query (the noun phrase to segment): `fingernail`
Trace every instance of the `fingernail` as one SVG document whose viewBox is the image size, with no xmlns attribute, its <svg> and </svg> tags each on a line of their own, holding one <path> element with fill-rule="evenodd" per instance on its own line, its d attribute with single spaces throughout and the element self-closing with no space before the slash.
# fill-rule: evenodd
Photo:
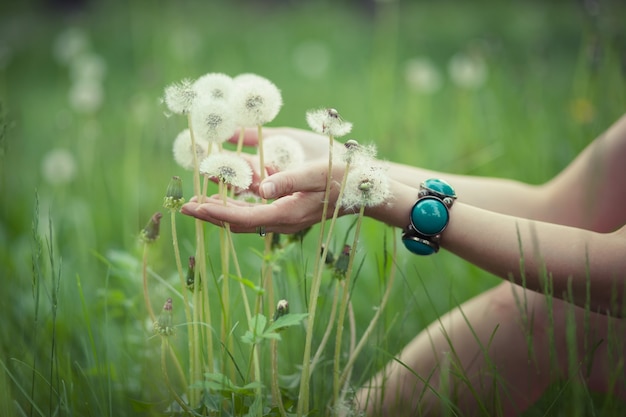
<svg viewBox="0 0 626 417">
<path fill-rule="evenodd" d="M 275 183 L 274 185 L 272 182 L 266 181 L 261 184 L 260 188 L 260 192 L 264 198 L 272 198 L 276 191 Z"/>
</svg>

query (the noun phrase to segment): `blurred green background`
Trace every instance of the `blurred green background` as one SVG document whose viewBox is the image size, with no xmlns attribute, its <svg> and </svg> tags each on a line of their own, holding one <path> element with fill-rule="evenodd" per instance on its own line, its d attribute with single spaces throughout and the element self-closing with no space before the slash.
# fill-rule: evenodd
<svg viewBox="0 0 626 417">
<path fill-rule="evenodd" d="M 549 179 L 626 110 L 626 7 L 623 1 L 227 1 L 109 1 L 4 2 L 0 8 L 0 352 L 5 374 L 0 370 L 0 415 L 16 415 L 36 404 L 40 410 L 72 410 L 81 415 L 132 415 L 140 410 L 150 413 L 165 409 L 167 393 L 154 368 L 159 346 L 149 338 L 137 271 L 137 233 L 160 206 L 171 175 L 183 175 L 187 197 L 191 195 L 191 177 L 174 164 L 170 146 L 186 120 L 167 116 L 159 99 L 166 85 L 184 78 L 196 78 L 208 72 L 256 73 L 272 80 L 282 91 L 284 106 L 272 125 L 306 128 L 305 110 L 323 106 L 333 107 L 355 125 L 351 137 L 378 146 L 380 158 L 451 172 L 509 177 L 537 184 Z M 447 253 L 421 260 L 400 252 L 398 260 L 402 272 L 376 342 L 356 368 L 355 383 L 363 380 L 436 316 L 499 281 Z M 390 240 L 393 236 L 382 226 L 368 221 L 360 252 L 363 265 L 353 295 L 359 330 L 365 327 L 384 287 L 378 275 L 382 230 Z M 150 260 L 153 270 L 168 281 L 175 271 L 167 234 Z M 300 342 L 284 350 L 285 372 L 295 372 Z M 187 251 L 193 246 L 192 221 L 182 218 L 179 227 Z M 296 299 L 301 289 L 297 282 L 285 282 L 283 290 Z M 164 288 L 153 291 L 156 306 L 168 295 Z M 242 235 L 240 244 L 259 248 L 259 241 Z M 315 399 L 324 395 L 323 380 L 317 380 Z M 243 259 L 254 269 L 256 257 Z M 57 408 L 61 397 L 67 408 Z"/>
</svg>

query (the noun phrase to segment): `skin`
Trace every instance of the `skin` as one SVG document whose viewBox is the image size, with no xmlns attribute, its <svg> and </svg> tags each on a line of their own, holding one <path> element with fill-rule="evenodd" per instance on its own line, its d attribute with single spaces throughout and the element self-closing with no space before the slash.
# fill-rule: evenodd
<svg viewBox="0 0 626 417">
<path fill-rule="evenodd" d="M 451 210 L 451 219 L 440 240 L 443 248 L 502 278 L 504 283 L 475 297 L 443 316 L 423 331 L 384 369 L 356 394 L 355 403 L 370 415 L 415 415 L 421 412 L 433 415 L 441 413 L 442 402 L 437 396 L 436 389 L 453 390 L 452 403 L 466 415 L 484 414 L 493 408 L 503 410 L 504 415 L 516 415 L 535 402 L 550 384 L 565 377 L 591 390 L 609 392 L 626 400 L 626 382 L 622 363 L 626 355 L 625 343 L 614 337 L 626 331 L 624 296 L 626 277 L 626 159 L 626 115 L 593 142 L 556 177 L 538 186 L 503 179 L 454 175 L 391 163 L 389 169 L 392 196 L 387 204 L 367 209 L 365 215 L 396 227 L 405 228 L 421 181 L 430 178 L 441 178 L 453 185 L 459 197 Z M 202 204 L 192 201 L 183 207 L 181 212 L 220 225 L 227 221 L 234 232 L 255 232 L 257 227 L 264 226 L 268 232 L 292 233 L 319 222 L 327 173 L 328 139 L 309 132 L 282 128 L 265 130 L 266 134 L 279 133 L 289 134 L 301 142 L 311 162 L 296 169 L 271 174 L 261 183 L 255 182 L 251 188 L 264 198 L 273 200 L 270 204 L 254 205 L 231 201 L 227 207 L 221 201 L 210 199 Z M 576 323 L 576 351 L 572 353 L 567 342 L 567 323 Z M 256 131 L 245 132 L 245 145 L 256 146 Z M 546 298 L 546 272 L 551 277 L 550 288 L 554 298 Z M 335 186 L 330 196 L 331 212 L 338 192 Z M 331 177 L 341 179 L 341 168 L 335 168 Z M 446 376 L 450 385 L 440 387 L 441 376 Z M 519 272 L 522 257 L 525 273 Z M 571 363 L 577 363 L 581 366 L 572 370 Z M 567 359 L 571 352 L 577 362 Z"/>
</svg>

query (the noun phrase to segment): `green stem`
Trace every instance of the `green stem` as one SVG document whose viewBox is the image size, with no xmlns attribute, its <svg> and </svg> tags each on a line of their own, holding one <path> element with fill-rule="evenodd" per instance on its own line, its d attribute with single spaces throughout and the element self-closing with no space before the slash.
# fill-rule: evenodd
<svg viewBox="0 0 626 417">
<path fill-rule="evenodd" d="M 333 150 L 333 136 L 329 134 L 329 152 L 327 180 L 324 195 L 322 215 L 320 225 L 320 232 L 318 240 L 318 248 L 323 248 L 322 253 L 315 263 L 314 274 L 309 297 L 309 312 L 303 357 L 302 369 L 297 415 L 300 417 L 307 415 L 309 410 L 310 360 L 318 296 L 321 283 L 321 278 L 323 270 L 322 266 L 328 252 L 328 245 L 322 246 L 323 242 L 325 225 L 328 208 L 332 178 Z M 329 230 L 328 240 L 332 232 L 332 228 L 334 224 L 335 217 L 334 215 Z M 345 181 L 345 174 L 342 183 L 342 188 Z"/>
<path fill-rule="evenodd" d="M 339 296 L 339 286 L 338 282 L 335 286 L 335 288 L 332 305 L 327 327 L 319 346 L 311 362 L 311 372 L 312 374 L 320 358 L 324 348 L 329 340 L 332 329 L 334 324 L 337 308 Z"/>
<path fill-rule="evenodd" d="M 143 251 L 142 270 L 143 291 L 144 301 L 146 305 L 147 310 L 153 323 L 156 322 L 157 319 L 151 304 L 149 295 L 147 279 L 147 264 L 148 244 L 144 243 Z"/>
<path fill-rule="evenodd" d="M 346 384 L 349 371 L 353 366 L 356 359 L 359 354 L 364 347 L 382 313 L 386 306 L 390 296 L 397 269 L 397 265 L 395 261 L 397 254 L 397 248 L 395 236 L 394 235 L 393 244 L 392 269 L 391 269 L 385 292 L 382 298 L 381 303 L 375 314 L 364 333 L 359 342 L 350 356 L 345 366 L 340 378 L 340 385 Z"/>
<path fill-rule="evenodd" d="M 340 388 L 340 357 L 342 344 L 343 326 L 347 306 L 350 293 L 350 287 L 352 271 L 354 263 L 355 254 L 363 218 L 364 214 L 364 205 L 362 205 L 359 212 L 352 246 L 350 250 L 351 251 L 349 259 L 348 266 L 343 284 L 343 290 L 341 304 L 339 310 L 339 314 L 337 326 L 335 346 L 333 382 L 333 402 L 336 406 L 338 404 Z"/>
<path fill-rule="evenodd" d="M 173 353 L 169 344 L 166 336 L 162 336 L 161 355 L 161 364 L 162 370 L 166 385 L 168 389 L 176 401 L 187 414 L 193 414 L 193 412 L 172 387 L 167 370 L 166 351 L 170 351 L 170 354 L 174 357 Z M 176 364 L 180 372 L 183 372 L 180 369 L 180 365 Z"/>
<path fill-rule="evenodd" d="M 177 235 L 176 220 L 176 214 L 175 210 L 170 210 L 171 216 L 172 239 L 175 258 L 181 286 L 181 291 L 183 295 L 184 307 L 185 315 L 188 326 L 191 326 L 192 318 L 187 292 L 188 292 L 180 254 L 180 253 Z M 193 371 L 191 358 L 193 357 L 193 331 L 188 331 L 188 348 L 190 361 L 189 362 L 189 374 L 192 375 Z"/>
</svg>

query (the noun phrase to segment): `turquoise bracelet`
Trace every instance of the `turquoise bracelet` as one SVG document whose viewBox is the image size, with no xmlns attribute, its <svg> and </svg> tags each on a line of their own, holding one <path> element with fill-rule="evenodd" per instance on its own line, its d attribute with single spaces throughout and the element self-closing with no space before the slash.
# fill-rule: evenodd
<svg viewBox="0 0 626 417">
<path fill-rule="evenodd" d="M 448 225 L 450 216 L 450 209 L 456 199 L 456 194 L 454 188 L 444 180 L 438 179 L 428 179 L 421 183 L 417 201 L 412 208 L 410 214 L 410 223 L 405 229 L 402 236 L 402 240 L 406 248 L 414 254 L 423 255 L 429 255 L 438 252 L 441 234 Z"/>
</svg>

